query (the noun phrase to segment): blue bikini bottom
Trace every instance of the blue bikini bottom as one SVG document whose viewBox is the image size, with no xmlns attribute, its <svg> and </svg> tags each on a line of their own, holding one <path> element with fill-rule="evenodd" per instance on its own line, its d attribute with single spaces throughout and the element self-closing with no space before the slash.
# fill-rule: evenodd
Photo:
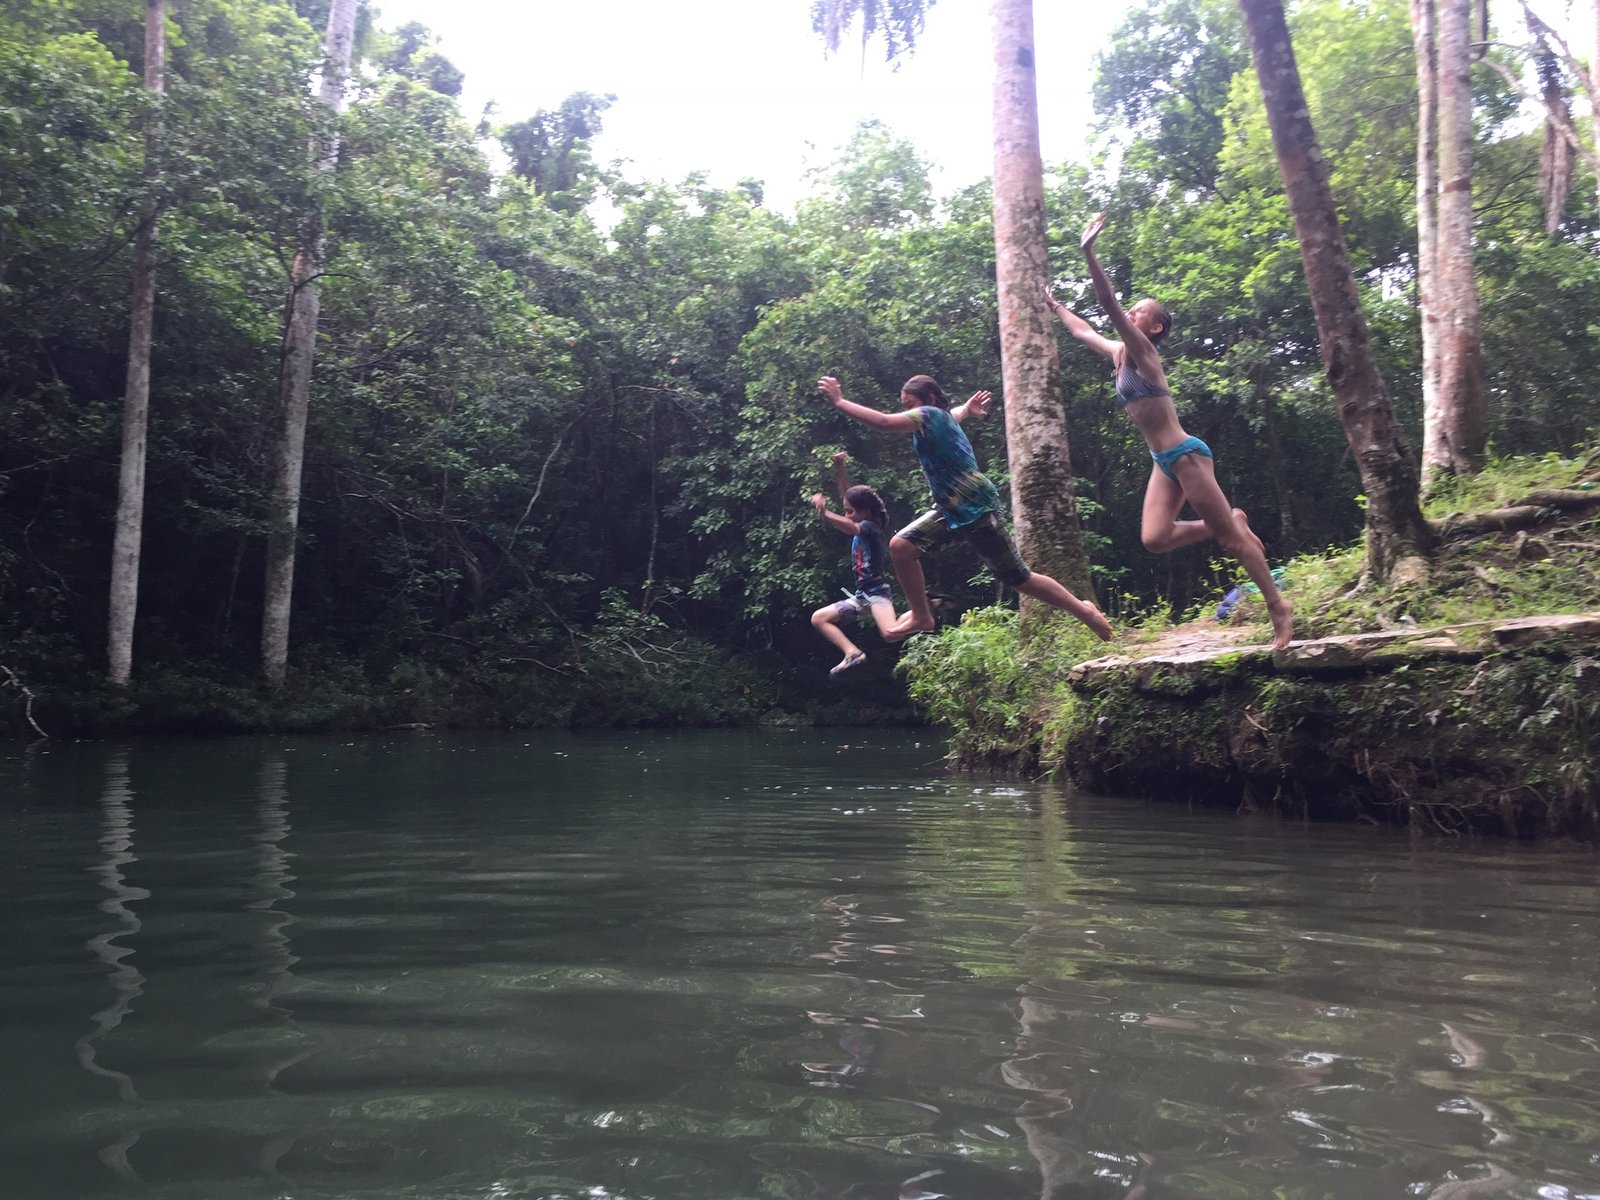
<svg viewBox="0 0 1600 1200">
<path fill-rule="evenodd" d="M 1172 466 L 1178 459 L 1188 454 L 1198 454 L 1208 458 L 1214 458 L 1211 450 L 1207 444 L 1197 437 L 1189 436 L 1172 447 L 1159 452 L 1152 451 L 1150 456 L 1158 468 L 1171 479 L 1176 479 Z"/>
</svg>

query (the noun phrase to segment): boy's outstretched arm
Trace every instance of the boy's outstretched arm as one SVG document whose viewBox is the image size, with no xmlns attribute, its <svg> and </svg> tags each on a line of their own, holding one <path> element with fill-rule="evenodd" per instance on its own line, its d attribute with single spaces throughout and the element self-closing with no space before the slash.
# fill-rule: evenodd
<svg viewBox="0 0 1600 1200">
<path fill-rule="evenodd" d="M 970 417 L 980 419 L 987 415 L 987 407 L 992 398 L 992 393 L 987 390 L 978 390 L 965 403 L 950 408 L 950 415 L 957 423 L 961 423 Z"/>
<path fill-rule="evenodd" d="M 862 423 L 879 430 L 899 432 L 914 432 L 918 426 L 916 420 L 907 413 L 887 413 L 858 404 L 845 398 L 838 380 L 830 376 L 824 376 L 819 381 L 819 389 L 831 404 L 845 414 Z"/>
</svg>

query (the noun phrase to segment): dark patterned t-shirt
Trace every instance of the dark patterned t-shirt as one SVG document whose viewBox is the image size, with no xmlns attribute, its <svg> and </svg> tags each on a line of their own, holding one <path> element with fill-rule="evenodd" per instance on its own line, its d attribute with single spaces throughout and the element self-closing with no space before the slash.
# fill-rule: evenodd
<svg viewBox="0 0 1600 1200">
<path fill-rule="evenodd" d="M 887 540 L 883 529 L 874 520 L 857 521 L 857 533 L 852 537 L 851 550 L 852 569 L 861 589 L 865 590 L 880 586 L 884 581 L 884 573 L 887 560 Z"/>
</svg>

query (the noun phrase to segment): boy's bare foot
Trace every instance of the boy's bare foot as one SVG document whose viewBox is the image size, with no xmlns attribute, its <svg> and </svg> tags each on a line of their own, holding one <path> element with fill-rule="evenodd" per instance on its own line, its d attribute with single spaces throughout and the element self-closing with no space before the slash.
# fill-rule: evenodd
<svg viewBox="0 0 1600 1200">
<path fill-rule="evenodd" d="M 884 641 L 892 643 L 902 641 L 915 634 L 935 631 L 936 623 L 931 620 L 924 622 L 919 622 L 915 614 L 908 612 L 892 625 L 882 631 L 881 635 Z"/>
<path fill-rule="evenodd" d="M 830 675 L 837 675 L 864 662 L 866 657 L 865 653 L 858 650 L 849 653 L 837 664 L 830 671 Z"/>
<path fill-rule="evenodd" d="M 1275 602 L 1268 604 L 1268 611 L 1272 622 L 1274 634 L 1273 649 L 1278 650 L 1286 648 L 1293 638 L 1292 609 L 1290 602 L 1280 596 Z"/>
<path fill-rule="evenodd" d="M 1239 508 L 1233 508 L 1232 513 L 1237 523 L 1242 529 L 1246 536 L 1250 538 L 1265 558 L 1265 545 L 1249 524 L 1248 517 L 1245 511 Z"/>
</svg>

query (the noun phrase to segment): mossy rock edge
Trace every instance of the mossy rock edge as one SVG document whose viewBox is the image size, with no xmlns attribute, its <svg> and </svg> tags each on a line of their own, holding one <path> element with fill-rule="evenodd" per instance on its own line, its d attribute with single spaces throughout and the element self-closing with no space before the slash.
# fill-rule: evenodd
<svg viewBox="0 0 1600 1200">
<path fill-rule="evenodd" d="M 1148 658 L 1110 657 L 1080 663 L 1069 672 L 1070 696 L 1042 725 L 1052 732 L 1036 742 L 1038 766 L 1096 792 L 1152 798 L 1175 798 L 1310 818 L 1406 824 L 1426 830 L 1600 839 L 1600 614 L 1578 614 L 1318 639 L 1275 652 L 1266 647 L 1230 647 Z"/>
</svg>

